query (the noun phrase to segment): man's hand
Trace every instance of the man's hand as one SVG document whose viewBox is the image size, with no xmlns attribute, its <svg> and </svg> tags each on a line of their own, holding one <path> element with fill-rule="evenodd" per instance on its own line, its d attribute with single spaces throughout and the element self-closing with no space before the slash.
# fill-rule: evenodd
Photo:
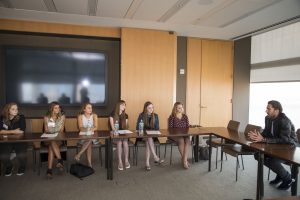
<svg viewBox="0 0 300 200">
<path fill-rule="evenodd" d="M 264 137 L 260 134 L 261 133 L 255 130 L 254 131 L 250 131 L 248 134 L 248 135 L 252 141 L 257 142 L 263 142 L 264 141 Z"/>
</svg>

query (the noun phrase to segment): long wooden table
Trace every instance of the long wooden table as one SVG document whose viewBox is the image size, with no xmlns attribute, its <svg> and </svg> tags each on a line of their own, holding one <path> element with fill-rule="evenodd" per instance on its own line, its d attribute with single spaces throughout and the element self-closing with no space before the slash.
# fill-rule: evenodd
<svg viewBox="0 0 300 200">
<path fill-rule="evenodd" d="M 291 164 L 292 168 L 291 172 L 292 178 L 296 181 L 292 183 L 291 195 L 297 195 L 298 172 L 298 168 L 300 164 L 300 148 L 287 144 L 279 144 L 257 143 L 253 143 L 248 141 L 243 133 L 238 134 L 235 132 L 228 129 L 224 127 L 206 127 L 205 129 L 210 132 L 210 133 L 227 140 L 237 143 L 241 145 L 246 146 L 258 152 L 258 161 L 257 180 L 257 184 L 256 199 L 261 200 L 264 194 L 263 173 L 264 159 L 264 155 L 275 157 L 280 159 L 286 161 Z"/>
<path fill-rule="evenodd" d="M 94 135 L 86 136 L 80 136 L 78 132 L 68 132 L 59 134 L 57 137 L 51 138 L 41 138 L 42 133 L 26 133 L 20 137 L 11 137 L 5 138 L 0 135 L 0 143 L 19 142 L 51 141 L 54 140 L 58 141 L 69 140 L 94 139 L 106 139 L 105 163 L 107 168 L 107 179 L 112 180 L 113 178 L 113 148 L 112 142 L 114 139 L 159 137 L 179 137 L 190 136 L 209 135 L 209 140 L 211 140 L 213 135 L 214 135 L 241 145 L 246 146 L 258 152 L 257 188 L 256 195 L 256 199 L 261 200 L 264 194 L 263 179 L 263 163 L 264 155 L 275 157 L 281 159 L 290 163 L 292 167 L 292 178 L 296 181 L 292 183 L 291 194 L 293 195 L 297 195 L 298 171 L 298 167 L 300 164 L 300 148 L 289 145 L 283 144 L 251 143 L 246 138 L 244 134 L 236 134 L 238 133 L 223 127 L 199 127 L 195 128 L 175 128 L 160 130 L 161 134 L 157 135 L 148 135 L 146 130 L 142 135 L 134 131 L 130 134 L 116 135 L 109 131 L 96 131 Z M 195 137 L 195 161 L 198 162 L 198 155 L 199 141 L 198 137 Z M 208 171 L 211 171 L 211 146 L 209 149 L 209 156 Z"/>
</svg>

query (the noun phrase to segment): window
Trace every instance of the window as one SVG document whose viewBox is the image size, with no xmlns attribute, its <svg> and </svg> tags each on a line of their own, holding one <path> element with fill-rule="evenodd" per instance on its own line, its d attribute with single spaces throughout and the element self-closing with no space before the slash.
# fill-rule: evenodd
<svg viewBox="0 0 300 200">
<path fill-rule="evenodd" d="M 265 110 L 266 110 L 267 102 L 270 100 L 277 100 L 282 104 L 283 108 L 283 112 L 288 116 L 295 126 L 296 129 L 300 128 L 300 94 L 299 90 L 300 86 L 300 82 L 273 82 L 269 83 L 250 83 L 250 98 L 249 119 L 249 123 L 262 126 L 264 129 L 264 119 L 266 115 Z"/>
</svg>

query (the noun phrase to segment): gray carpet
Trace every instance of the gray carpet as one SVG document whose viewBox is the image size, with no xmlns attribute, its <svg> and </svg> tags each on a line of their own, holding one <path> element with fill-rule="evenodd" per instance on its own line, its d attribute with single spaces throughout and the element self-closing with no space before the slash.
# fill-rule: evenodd
<svg viewBox="0 0 300 200">
<path fill-rule="evenodd" d="M 46 180 L 45 176 L 46 168 L 46 162 L 42 168 L 40 177 L 32 170 L 31 163 L 31 152 L 28 153 L 28 168 L 26 172 L 23 176 L 19 177 L 14 174 L 10 177 L 0 177 L 0 200 L 13 200 L 17 199 L 30 200 L 79 200 L 86 199 L 90 200 L 109 199 L 117 199 L 128 200 L 139 199 L 148 200 L 152 199 L 159 200 L 171 199 L 173 200 L 192 199 L 205 200 L 224 199 L 226 200 L 255 199 L 256 191 L 256 177 L 257 163 L 252 156 L 244 156 L 245 170 L 239 169 L 238 173 L 239 177 L 237 183 L 235 180 L 235 158 L 228 156 L 228 160 L 224 161 L 222 173 L 219 171 L 221 162 L 216 170 L 214 160 L 215 156 L 213 153 L 212 171 L 208 173 L 208 161 L 202 161 L 193 164 L 189 170 L 183 169 L 180 162 L 179 154 L 176 148 L 173 148 L 173 165 L 169 166 L 169 152 L 167 152 L 166 166 L 156 166 L 153 164 L 149 173 L 144 170 L 144 149 L 140 148 L 138 166 L 132 166 L 129 170 L 121 171 L 117 171 L 115 164 L 114 169 L 114 181 L 106 180 L 106 171 L 104 167 L 101 167 L 96 150 L 94 156 L 93 160 L 96 173 L 82 180 L 79 179 L 67 173 L 59 174 L 55 170 L 53 180 Z M 265 199 L 290 195 L 290 190 L 286 191 L 279 191 L 274 187 L 269 185 L 267 179 L 267 169 L 265 169 Z M 73 156 L 75 151 L 71 149 L 69 155 Z M 271 172 L 271 179 L 275 175 Z"/>
</svg>

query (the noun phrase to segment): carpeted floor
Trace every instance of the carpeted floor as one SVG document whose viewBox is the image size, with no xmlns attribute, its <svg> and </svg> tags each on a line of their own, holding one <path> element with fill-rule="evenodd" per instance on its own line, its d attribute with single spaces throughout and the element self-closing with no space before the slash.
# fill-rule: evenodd
<svg viewBox="0 0 300 200">
<path fill-rule="evenodd" d="M 131 200 L 135 199 L 152 200 L 164 200 L 168 199 L 177 200 L 187 199 L 214 200 L 218 200 L 222 199 L 227 200 L 255 199 L 256 191 L 256 177 L 257 163 L 252 156 L 244 156 L 245 170 L 239 169 L 238 173 L 239 177 L 237 183 L 235 180 L 235 158 L 228 156 L 228 160 L 224 161 L 222 173 L 220 170 L 220 162 L 217 170 L 214 161 L 215 156 L 213 153 L 212 171 L 208 173 L 208 161 L 202 161 L 193 164 L 189 170 L 183 169 L 180 162 L 179 153 L 175 147 L 173 151 L 173 165 L 169 166 L 169 152 L 167 152 L 166 166 L 156 166 L 152 164 L 150 173 L 144 170 L 144 150 L 140 147 L 138 166 L 133 166 L 128 170 L 118 172 L 115 164 L 114 169 L 114 181 L 106 180 L 106 171 L 104 167 L 101 167 L 98 158 L 97 151 L 95 151 L 94 158 L 94 167 L 97 173 L 81 180 L 67 173 L 58 174 L 55 170 L 53 180 L 46 180 L 46 162 L 43 166 L 39 177 L 32 169 L 31 164 L 31 152 L 28 153 L 28 167 L 26 172 L 23 176 L 19 177 L 14 174 L 10 177 L 0 177 L 0 200 L 14 200 L 18 199 L 27 200 L 81 200 L 85 199 L 89 200 L 110 199 Z M 281 191 L 268 184 L 267 178 L 267 169 L 265 169 L 265 199 L 290 195 L 290 190 L 286 191 Z M 70 150 L 69 155 L 73 156 L 76 151 Z M 271 179 L 275 177 L 271 172 Z"/>
</svg>

